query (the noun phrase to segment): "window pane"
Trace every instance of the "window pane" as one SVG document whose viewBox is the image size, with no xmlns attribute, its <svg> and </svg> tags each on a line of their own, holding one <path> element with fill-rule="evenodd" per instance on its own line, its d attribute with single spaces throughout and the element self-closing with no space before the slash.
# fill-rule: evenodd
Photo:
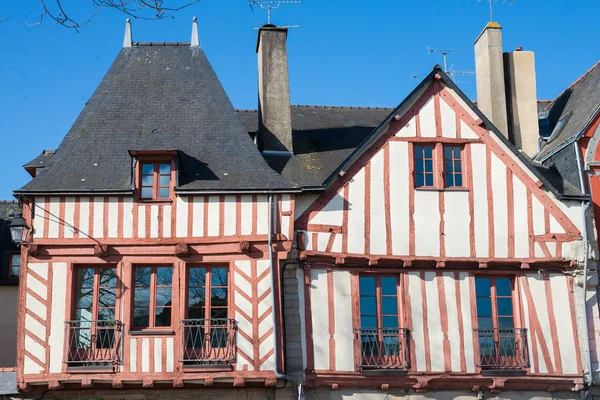
<svg viewBox="0 0 600 400">
<path fill-rule="evenodd" d="M 455 174 L 454 177 L 455 181 L 454 185 L 458 187 L 463 186 L 462 177 L 462 175 L 460 174 Z"/>
<path fill-rule="evenodd" d="M 159 186 L 166 186 L 166 187 L 170 186 L 170 175 L 160 175 L 159 178 Z"/>
<path fill-rule="evenodd" d="M 489 296 L 491 295 L 490 288 L 490 279 L 488 278 L 477 278 L 475 279 L 476 289 L 476 296 L 481 297 L 485 296 Z"/>
<path fill-rule="evenodd" d="M 170 188 L 159 188 L 158 193 L 158 197 L 161 198 L 169 198 L 170 196 Z"/>
<path fill-rule="evenodd" d="M 157 288 L 156 291 L 156 305 L 157 307 L 166 306 L 170 306 L 171 304 L 172 289 L 170 288 Z"/>
<path fill-rule="evenodd" d="M 445 160 L 444 163 L 445 172 L 448 174 L 449 173 L 453 172 L 453 164 L 451 160 Z"/>
<path fill-rule="evenodd" d="M 143 189 L 142 187 L 141 197 L 143 198 L 147 198 L 151 199 L 153 196 L 153 190 L 152 188 L 148 188 L 144 187 Z"/>
<path fill-rule="evenodd" d="M 114 307 L 116 303 L 116 289 L 100 289 L 99 300 L 98 298 L 99 303 L 99 307 Z"/>
<path fill-rule="evenodd" d="M 211 307 L 212 306 L 227 306 L 227 290 L 225 289 L 212 289 Z"/>
<path fill-rule="evenodd" d="M 416 184 L 415 182 L 416 187 L 420 187 L 424 186 L 424 175 L 422 174 L 417 174 L 416 177 Z"/>
<path fill-rule="evenodd" d="M 170 174 L 170 164 L 160 164 L 159 167 L 159 173 L 162 174 Z"/>
<path fill-rule="evenodd" d="M 453 175 L 448 173 L 445 174 L 445 179 L 446 187 L 451 187 L 455 186 L 454 182 L 453 181 Z"/>
<path fill-rule="evenodd" d="M 415 155 L 415 159 L 421 159 L 423 158 L 424 150 L 423 146 L 416 146 L 414 147 Z"/>
<path fill-rule="evenodd" d="M 454 163 L 454 172 L 460 172 L 462 171 L 462 167 L 461 162 L 460 160 L 455 160 Z"/>
<path fill-rule="evenodd" d="M 480 316 L 492 316 L 492 312 L 491 299 L 489 298 L 477 298 L 476 302 L 477 304 L 477 315 Z"/>
<path fill-rule="evenodd" d="M 450 159 L 452 156 L 452 152 L 453 148 L 449 146 L 445 146 L 444 149 L 444 158 Z"/>
<path fill-rule="evenodd" d="M 510 278 L 496 278 L 495 282 L 496 288 L 496 292 L 497 296 L 511 296 L 512 294 L 511 286 L 511 282 Z"/>
<path fill-rule="evenodd" d="M 382 319 L 383 326 L 381 327 L 384 328 L 389 329 L 393 329 L 398 327 L 398 320 L 397 316 L 384 316 Z"/>
<path fill-rule="evenodd" d="M 135 288 L 134 293 L 134 306 L 139 307 L 149 307 L 150 303 L 150 288 Z"/>
<path fill-rule="evenodd" d="M 158 267 L 157 270 L 157 278 L 156 282 L 157 286 L 172 286 L 172 272 L 173 268 L 171 267 Z"/>
<path fill-rule="evenodd" d="M 94 277 L 95 269 L 93 268 L 82 268 L 78 270 L 78 280 L 77 287 L 87 287 L 92 288 L 94 284 Z"/>
<path fill-rule="evenodd" d="M 425 182 L 425 186 L 431 187 L 432 185 L 433 187 L 433 175 L 431 174 L 427 174 L 425 178 L 426 178 Z"/>
<path fill-rule="evenodd" d="M 498 314 L 500 316 L 512 316 L 513 314 L 512 303 L 512 299 L 510 298 L 498 298 L 497 300 Z"/>
<path fill-rule="evenodd" d="M 433 148 L 430 146 L 424 146 L 424 157 L 427 158 L 432 158 L 432 152 Z"/>
<path fill-rule="evenodd" d="M 153 186 L 153 175 L 143 175 L 142 178 L 142 186 L 151 187 Z"/>
<path fill-rule="evenodd" d="M 228 269 L 226 268 L 213 268 L 212 271 L 211 283 L 213 287 L 218 286 L 225 286 L 225 288 L 228 284 Z"/>
<path fill-rule="evenodd" d="M 93 293 L 91 288 L 89 289 L 78 289 L 77 291 L 76 302 L 76 307 L 79 308 L 91 308 L 92 306 Z"/>
<path fill-rule="evenodd" d="M 115 312 L 114 308 L 104 308 L 98 310 L 98 320 L 105 321 L 114 321 L 115 319 Z"/>
<path fill-rule="evenodd" d="M 227 317 L 227 309 L 225 308 L 212 308 L 211 311 L 211 318 L 216 319 L 226 319 Z"/>
<path fill-rule="evenodd" d="M 100 271 L 100 286 L 105 287 L 116 287 L 117 285 L 117 275 L 116 268 L 101 268 Z"/>
<path fill-rule="evenodd" d="M 18 277 L 20 272 L 20 260 L 21 256 L 19 254 L 15 254 L 11 256 L 11 264 L 10 275 L 13 276 Z"/>
<path fill-rule="evenodd" d="M 375 297 L 362 297 L 361 295 L 360 302 L 360 310 L 361 314 L 365 314 L 374 315 L 376 314 L 376 301 Z"/>
<path fill-rule="evenodd" d="M 492 319 L 491 317 L 479 317 L 478 320 L 478 328 L 481 329 L 491 329 L 493 328 L 493 324 Z"/>
<path fill-rule="evenodd" d="M 147 174 L 153 174 L 154 170 L 154 164 L 142 164 L 142 174 L 146 175 Z"/>
<path fill-rule="evenodd" d="M 189 287 L 200 287 L 205 286 L 205 278 L 206 270 L 203 268 L 190 268 L 189 271 Z"/>
<path fill-rule="evenodd" d="M 494 344 L 493 337 L 481 337 L 479 338 L 480 350 L 480 354 L 483 356 L 490 356 L 494 355 L 494 350 L 495 348 Z"/>
<path fill-rule="evenodd" d="M 93 320 L 92 312 L 91 308 L 89 309 L 77 309 L 75 315 L 75 319 L 81 321 L 89 321 Z"/>
<path fill-rule="evenodd" d="M 203 288 L 189 288 L 188 291 L 188 306 L 191 307 L 198 307 L 203 306 L 205 305 L 205 301 L 204 296 L 205 296 Z"/>
<path fill-rule="evenodd" d="M 428 172 L 433 172 L 433 161 L 431 160 L 425 160 L 425 171 Z"/>
<path fill-rule="evenodd" d="M 362 276 L 364 277 L 360 277 L 360 281 L 359 283 L 360 289 L 360 295 L 375 295 L 375 277 L 366 277 Z"/>
<path fill-rule="evenodd" d="M 421 160 L 416 160 L 415 163 L 415 171 L 419 173 L 424 172 L 424 162 Z"/>
<path fill-rule="evenodd" d="M 394 277 L 383 277 L 381 278 L 381 282 L 382 294 L 385 295 L 395 295 L 397 292 L 397 279 Z"/>
<path fill-rule="evenodd" d="M 374 328 L 372 329 L 377 328 L 376 317 L 374 316 L 361 316 L 361 328 L 365 329 Z"/>
<path fill-rule="evenodd" d="M 164 308 L 157 308 L 156 311 L 155 326 L 159 327 L 160 326 L 171 326 L 171 307 L 168 307 Z"/>
<path fill-rule="evenodd" d="M 460 146 L 455 146 L 453 147 L 454 153 L 454 158 L 459 159 L 461 158 L 461 150 Z"/>
<path fill-rule="evenodd" d="M 134 320 L 133 325 L 136 327 L 148 327 L 149 325 L 149 308 L 135 308 L 134 311 Z"/>
<path fill-rule="evenodd" d="M 384 296 L 386 297 L 382 297 L 382 314 L 387 315 L 397 315 L 397 297 L 393 296 Z"/>
<path fill-rule="evenodd" d="M 187 318 L 192 319 L 204 319 L 204 312 L 205 314 L 204 308 L 191 308 L 189 309 L 188 310 L 188 314 Z"/>
<path fill-rule="evenodd" d="M 514 322 L 512 317 L 502 317 L 498 319 L 498 327 L 501 329 L 513 329 L 514 327 Z"/>
<path fill-rule="evenodd" d="M 135 286 L 150 286 L 151 277 L 152 269 L 149 267 L 136 267 L 135 270 Z"/>
</svg>

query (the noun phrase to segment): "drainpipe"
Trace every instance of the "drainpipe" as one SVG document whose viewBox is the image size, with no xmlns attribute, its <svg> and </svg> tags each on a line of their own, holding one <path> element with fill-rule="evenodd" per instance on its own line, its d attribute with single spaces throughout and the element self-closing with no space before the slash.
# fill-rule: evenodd
<svg viewBox="0 0 600 400">
<path fill-rule="evenodd" d="M 589 326 L 587 304 L 587 296 L 588 266 L 589 243 L 588 238 L 588 225 L 587 218 L 590 202 L 589 200 L 584 203 L 582 208 L 583 226 L 584 252 L 584 267 L 583 286 L 584 290 L 583 313 L 585 323 L 584 336 L 585 343 L 587 347 L 587 354 L 588 380 L 588 385 L 593 385 L 593 379 L 591 355 L 591 350 L 589 340 Z M 585 182 L 584 173 L 584 167 L 582 159 L 581 151 L 576 140 L 573 144 L 574 145 L 577 158 L 579 177 L 581 189 L 584 194 L 588 194 Z"/>
<path fill-rule="evenodd" d="M 276 276 L 274 272 L 273 252 L 272 243 L 273 228 L 275 208 L 273 202 L 273 194 L 269 194 L 269 207 L 268 230 L 269 263 L 271 276 L 272 278 L 273 290 L 277 284 Z M 292 382 L 295 389 L 296 387 L 296 379 L 290 376 L 280 373 L 278 369 L 277 355 L 279 354 L 277 349 L 278 337 L 277 335 L 278 331 L 275 311 L 274 316 L 273 333 L 275 338 L 274 343 L 275 365 L 274 372 L 277 378 L 284 379 Z M 298 390 L 298 399 L 301 399 L 301 390 Z"/>
</svg>

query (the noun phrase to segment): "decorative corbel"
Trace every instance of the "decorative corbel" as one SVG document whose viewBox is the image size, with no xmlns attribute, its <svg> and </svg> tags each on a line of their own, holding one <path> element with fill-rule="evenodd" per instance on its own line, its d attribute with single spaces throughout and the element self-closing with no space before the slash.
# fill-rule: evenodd
<svg viewBox="0 0 600 400">
<path fill-rule="evenodd" d="M 94 254 L 96 257 L 103 258 L 108 256 L 108 245 L 106 244 L 97 243 L 94 247 Z"/>
<path fill-rule="evenodd" d="M 245 240 L 243 240 L 238 243 L 238 253 L 242 254 L 245 253 L 249 253 L 250 251 L 250 242 Z"/>
<path fill-rule="evenodd" d="M 175 255 L 178 257 L 185 257 L 189 256 L 189 246 L 185 243 L 181 242 L 183 243 L 177 243 L 175 247 Z"/>
</svg>

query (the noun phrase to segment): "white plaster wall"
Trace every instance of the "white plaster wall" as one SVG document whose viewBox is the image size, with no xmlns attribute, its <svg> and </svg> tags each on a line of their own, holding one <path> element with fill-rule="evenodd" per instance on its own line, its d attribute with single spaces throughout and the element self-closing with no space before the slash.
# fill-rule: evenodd
<svg viewBox="0 0 600 400">
<path fill-rule="evenodd" d="M 414 200 L 415 210 L 414 214 L 415 238 L 415 254 L 418 256 L 440 256 L 440 219 L 439 194 L 437 191 L 427 191 L 415 190 L 414 195 Z"/>
<path fill-rule="evenodd" d="M 447 257 L 468 257 L 470 254 L 470 227 L 469 196 L 469 192 L 447 191 L 444 194 L 444 230 L 445 252 Z"/>
<path fill-rule="evenodd" d="M 176 196 L 176 237 L 188 237 L 188 210 L 189 210 L 187 197 Z"/>
<path fill-rule="evenodd" d="M 456 115 L 454 111 L 446 102 L 443 98 L 440 98 L 440 109 L 442 129 L 442 136 L 449 138 L 456 138 L 457 134 L 456 123 Z"/>
<path fill-rule="evenodd" d="M 492 153 L 491 157 L 491 178 L 493 198 L 494 241 L 494 256 L 497 258 L 508 258 L 508 220 L 507 185 L 507 169 L 505 165 L 496 155 Z"/>
<path fill-rule="evenodd" d="M 352 308 L 352 301 L 350 288 L 351 286 L 351 275 L 349 271 L 339 270 L 333 271 L 334 295 L 334 306 L 335 310 L 334 314 L 335 330 L 334 338 L 335 340 L 335 370 L 340 371 L 355 371 L 354 352 L 354 334 L 352 324 L 352 319 L 350 316 Z"/>
<path fill-rule="evenodd" d="M 384 158 L 382 148 L 373 157 L 370 162 L 371 164 L 370 208 L 370 249 L 368 249 L 368 254 L 386 254 L 386 243 L 388 239 L 386 232 L 385 209 L 384 174 Z"/>
<path fill-rule="evenodd" d="M 341 193 L 337 193 L 325 206 L 316 216 L 309 221 L 309 223 L 314 224 L 318 224 L 340 226 L 342 225 L 343 217 L 343 206 L 344 200 L 342 195 L 343 191 Z"/>
<path fill-rule="evenodd" d="M 390 160 L 390 214 L 392 229 L 392 253 L 395 255 L 409 255 L 409 177 L 407 173 L 409 167 L 408 162 L 408 146 L 407 142 L 389 142 Z"/>
<path fill-rule="evenodd" d="M 323 269 L 311 269 L 310 273 L 311 281 L 311 303 L 313 306 L 312 320 L 313 334 L 314 358 L 314 365 L 316 370 L 327 370 L 330 368 L 329 359 L 329 318 L 328 299 L 327 276 L 327 271 Z"/>
<path fill-rule="evenodd" d="M 470 144 L 472 164 L 471 168 L 473 180 L 474 218 L 475 252 L 477 257 L 489 257 L 489 245 L 488 238 L 489 233 L 488 214 L 487 183 L 486 147 L 482 144 Z M 465 132 L 461 130 L 461 135 Z"/>
<path fill-rule="evenodd" d="M 435 137 L 436 135 L 435 113 L 434 104 L 434 98 L 430 97 L 419 111 L 420 125 L 420 132 L 422 137 Z"/>
<path fill-rule="evenodd" d="M 51 310 L 50 333 L 48 340 L 50 355 L 49 373 L 60 373 L 62 369 L 62 363 L 64 343 L 65 339 L 63 322 L 67 319 L 65 315 L 66 294 L 67 290 L 65 283 L 67 280 L 67 263 L 61 262 L 54 262 L 52 266 L 53 279 L 52 280 L 52 297 Z"/>
<path fill-rule="evenodd" d="M 195 237 L 200 237 L 204 236 L 204 198 L 199 196 L 193 198 L 192 213 L 193 211 L 192 235 Z"/>
<path fill-rule="evenodd" d="M 207 236 L 219 236 L 220 211 L 219 196 L 208 196 L 208 232 Z"/>
<path fill-rule="evenodd" d="M 348 234 L 348 253 L 364 254 L 365 248 L 365 232 L 364 228 L 365 224 L 364 211 L 365 171 L 362 169 L 350 180 L 349 194 L 348 226 L 353 228 Z"/>
</svg>

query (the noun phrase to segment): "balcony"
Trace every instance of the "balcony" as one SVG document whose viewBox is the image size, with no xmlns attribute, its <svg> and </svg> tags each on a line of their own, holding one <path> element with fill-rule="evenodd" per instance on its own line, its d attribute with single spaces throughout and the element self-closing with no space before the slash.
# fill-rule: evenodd
<svg viewBox="0 0 600 400">
<path fill-rule="evenodd" d="M 119 321 L 109 320 L 75 320 L 73 321 L 65 321 L 65 359 L 64 361 L 69 369 L 111 369 L 121 361 L 122 341 L 123 324 Z"/>
<path fill-rule="evenodd" d="M 479 338 L 479 363 L 476 365 L 484 370 L 521 370 L 529 367 L 528 349 L 527 340 L 527 329 L 521 328 L 516 328 L 512 329 L 475 329 Z"/>
<path fill-rule="evenodd" d="M 235 320 L 231 319 L 188 319 L 180 321 L 180 351 L 181 357 L 180 361 L 184 367 L 212 367 L 217 366 L 228 367 L 235 361 L 236 355 L 236 335 L 237 325 Z"/>
<path fill-rule="evenodd" d="M 410 367 L 409 339 L 410 333 L 408 329 L 402 328 L 389 329 L 385 328 L 372 329 L 356 328 L 356 334 L 361 350 L 361 359 L 358 368 L 362 370 L 371 370 L 378 369 L 402 371 L 407 371 Z"/>
</svg>

